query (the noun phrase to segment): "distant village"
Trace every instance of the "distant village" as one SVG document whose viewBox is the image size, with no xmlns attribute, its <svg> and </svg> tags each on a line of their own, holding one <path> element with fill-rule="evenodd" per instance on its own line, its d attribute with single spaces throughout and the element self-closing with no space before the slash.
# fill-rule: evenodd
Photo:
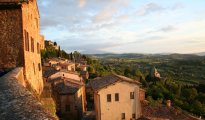
<svg viewBox="0 0 205 120">
<path fill-rule="evenodd" d="M 137 80 L 136 80 L 112 73 L 110 75 L 102 77 L 97 77 L 88 81 L 88 83 L 85 82 L 85 80 L 89 79 L 89 72 L 87 71 L 88 65 L 85 59 L 81 58 L 70 60 L 62 58 L 53 58 L 49 59 L 43 60 L 43 76 L 44 84 L 48 89 L 43 92 L 51 91 L 50 96 L 52 96 L 56 104 L 56 112 L 60 119 L 73 120 L 73 119 L 80 120 L 78 119 L 93 120 L 117 120 L 121 119 L 128 120 L 133 120 L 140 119 L 138 120 L 161 119 L 194 119 L 190 117 L 192 116 L 187 116 L 180 111 L 171 106 L 171 100 L 168 100 L 165 106 L 162 106 L 157 109 L 153 109 L 145 98 L 145 90 L 141 87 L 141 83 Z M 150 76 L 160 78 L 160 74 L 155 67 L 150 70 Z M 53 42 L 49 41 L 48 45 L 56 48 Z M 77 68 L 80 71 L 76 71 Z M 46 44 L 48 41 L 45 41 Z"/>
<path fill-rule="evenodd" d="M 170 100 L 167 100 L 166 105 L 153 109 L 145 98 L 145 91 L 141 86 L 140 80 L 134 80 L 130 78 L 112 73 L 109 76 L 97 77 L 93 79 L 89 79 L 89 73 L 87 69 L 89 65 L 85 59 L 81 58 L 75 58 L 71 60 L 59 57 L 53 58 L 41 59 L 41 50 L 44 50 L 48 45 L 59 51 L 60 47 L 56 43 L 50 40 L 45 40 L 44 36 L 40 34 L 40 15 L 36 0 L 0 0 L 0 41 L 1 45 L 0 50 L 0 71 L 2 79 L 9 71 L 18 70 L 14 73 L 19 77 L 11 77 L 18 80 L 20 86 L 22 86 L 38 97 L 40 96 L 49 101 L 54 101 L 55 112 L 58 117 L 57 119 L 68 120 L 170 120 L 194 120 L 195 118 L 184 114 L 179 110 L 172 107 Z M 153 76 L 160 77 L 160 75 L 154 67 L 153 72 Z M 0 108 L 0 120 L 3 115 Z M 48 104 L 45 101 L 41 104 Z M 27 118 L 29 119 L 29 115 L 24 117 Z M 49 111 L 48 105 L 46 109 Z M 52 120 L 56 118 L 48 118 Z M 13 97 L 14 99 L 18 97 Z M 84 81 L 88 80 L 88 82 Z"/>
</svg>

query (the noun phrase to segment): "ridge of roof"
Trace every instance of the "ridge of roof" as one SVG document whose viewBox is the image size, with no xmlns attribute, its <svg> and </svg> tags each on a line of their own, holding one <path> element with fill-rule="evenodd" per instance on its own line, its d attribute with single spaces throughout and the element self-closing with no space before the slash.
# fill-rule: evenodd
<svg viewBox="0 0 205 120">
<path fill-rule="evenodd" d="M 93 90 L 96 91 L 108 86 L 120 81 L 123 81 L 135 84 L 140 85 L 140 82 L 132 79 L 131 78 L 127 78 L 127 77 L 115 74 L 113 74 L 111 75 L 102 77 L 98 77 L 90 81 L 90 85 Z"/>
</svg>

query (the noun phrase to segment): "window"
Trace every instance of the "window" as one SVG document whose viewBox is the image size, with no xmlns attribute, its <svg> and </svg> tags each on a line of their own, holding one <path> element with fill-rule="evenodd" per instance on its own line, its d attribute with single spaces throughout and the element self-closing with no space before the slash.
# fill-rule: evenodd
<svg viewBox="0 0 205 120">
<path fill-rule="evenodd" d="M 31 36 L 31 52 L 34 52 L 34 40 Z"/>
<path fill-rule="evenodd" d="M 122 119 L 124 120 L 125 118 L 125 113 L 122 113 L 121 116 Z"/>
<path fill-rule="evenodd" d="M 107 102 L 111 102 L 111 94 L 107 94 Z"/>
<path fill-rule="evenodd" d="M 25 41 L 25 50 L 28 51 L 29 51 L 29 33 L 25 30 L 24 29 L 25 39 L 24 37 Z"/>
<path fill-rule="evenodd" d="M 37 43 L 37 53 L 40 53 L 40 45 L 41 44 Z"/>
<path fill-rule="evenodd" d="M 119 93 L 115 93 L 115 101 L 119 101 Z"/>
<path fill-rule="evenodd" d="M 70 111 L 70 105 L 66 105 L 65 108 L 66 113 L 67 112 Z"/>
<path fill-rule="evenodd" d="M 75 106 L 75 110 L 78 110 L 78 108 L 79 107 Z"/>
<path fill-rule="evenodd" d="M 134 99 L 134 92 L 130 92 L 130 99 Z"/>
<path fill-rule="evenodd" d="M 38 66 L 40 72 L 41 70 L 41 64 L 39 62 Z"/>
<path fill-rule="evenodd" d="M 35 64 L 33 63 L 34 75 L 35 73 Z"/>
<path fill-rule="evenodd" d="M 136 118 L 136 116 L 133 112 L 132 117 L 132 118 Z"/>
</svg>

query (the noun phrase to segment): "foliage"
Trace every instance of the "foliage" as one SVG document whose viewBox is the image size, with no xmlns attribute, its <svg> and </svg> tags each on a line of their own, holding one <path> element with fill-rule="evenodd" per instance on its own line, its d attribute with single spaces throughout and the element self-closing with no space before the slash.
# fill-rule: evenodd
<svg viewBox="0 0 205 120">
<path fill-rule="evenodd" d="M 157 106 L 162 103 L 165 103 L 167 99 L 172 101 L 172 105 L 176 107 L 192 113 L 201 116 L 205 117 L 205 83 L 205 75 L 204 71 L 205 71 L 204 67 L 205 63 L 202 58 L 194 58 L 195 56 L 185 56 L 185 58 L 181 57 L 180 59 L 179 55 L 166 56 L 150 57 L 145 58 L 144 56 L 136 58 L 132 58 L 125 55 L 121 57 L 108 57 L 97 59 L 86 58 L 90 66 L 88 69 L 91 74 L 91 78 L 105 75 L 105 73 L 112 73 L 112 72 L 132 78 L 141 81 L 142 85 L 146 91 L 146 97 L 152 106 Z M 163 78 L 151 77 L 149 73 L 150 69 L 154 66 L 158 66 L 158 70 Z"/>
</svg>

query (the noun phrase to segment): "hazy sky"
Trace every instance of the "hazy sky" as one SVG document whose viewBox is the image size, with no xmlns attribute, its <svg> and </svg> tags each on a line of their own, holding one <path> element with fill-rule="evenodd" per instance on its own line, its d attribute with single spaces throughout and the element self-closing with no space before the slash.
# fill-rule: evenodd
<svg viewBox="0 0 205 120">
<path fill-rule="evenodd" d="M 205 0 L 38 0 L 41 17 L 41 32 L 45 37 L 47 39 L 55 41 L 65 50 L 69 52 L 76 50 L 86 53 L 163 53 L 171 52 L 184 53 L 192 53 L 205 51 Z"/>
</svg>

